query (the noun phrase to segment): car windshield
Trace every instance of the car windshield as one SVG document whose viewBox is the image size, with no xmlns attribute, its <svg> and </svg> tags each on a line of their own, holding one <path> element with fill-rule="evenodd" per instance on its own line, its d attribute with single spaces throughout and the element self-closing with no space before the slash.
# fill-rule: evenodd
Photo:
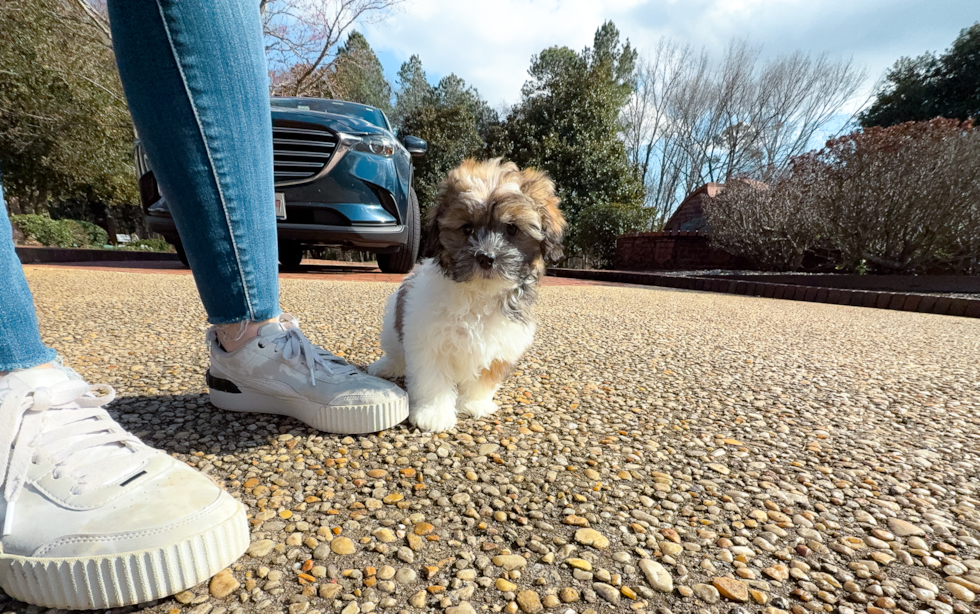
<svg viewBox="0 0 980 614">
<path fill-rule="evenodd" d="M 272 106 L 296 109 L 333 113 L 361 119 L 386 130 L 391 130 L 383 113 L 375 108 L 359 104 L 335 100 L 325 99 L 297 98 L 273 98 L 271 102 Z"/>
</svg>

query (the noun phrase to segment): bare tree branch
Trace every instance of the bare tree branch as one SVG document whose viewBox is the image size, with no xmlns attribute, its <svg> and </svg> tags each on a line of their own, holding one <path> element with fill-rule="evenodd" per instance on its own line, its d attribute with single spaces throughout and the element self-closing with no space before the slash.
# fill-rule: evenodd
<svg viewBox="0 0 980 614">
<path fill-rule="evenodd" d="M 405 0 L 259 0 L 267 43 L 267 54 L 273 79 L 272 92 L 279 95 L 323 95 L 332 92 L 331 76 L 334 71 L 337 48 L 354 24 L 384 19 L 390 11 Z"/>
<path fill-rule="evenodd" d="M 835 62 L 824 55 L 815 58 L 801 52 L 761 62 L 759 49 L 740 39 L 731 41 L 720 61 L 713 62 L 703 49 L 699 53 L 663 38 L 640 66 L 637 91 L 621 117 L 623 137 L 630 156 L 647 184 L 647 205 L 655 210 L 654 220 L 662 220 L 688 192 L 707 182 L 725 182 L 738 175 L 763 180 L 780 172 L 792 158 L 815 146 L 830 125 L 839 121 L 841 130 L 852 122 L 842 120 L 842 110 L 852 101 L 866 75 L 849 60 Z"/>
</svg>

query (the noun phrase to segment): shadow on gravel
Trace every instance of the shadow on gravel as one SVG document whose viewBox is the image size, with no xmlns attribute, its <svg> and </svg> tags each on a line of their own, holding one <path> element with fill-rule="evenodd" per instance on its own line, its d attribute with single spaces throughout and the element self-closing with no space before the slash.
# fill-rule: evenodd
<svg viewBox="0 0 980 614">
<path fill-rule="evenodd" d="M 139 437 L 150 446 L 172 453 L 187 454 L 200 452 L 222 456 L 273 444 L 283 434 L 306 437 L 319 435 L 326 439 L 342 439 L 348 435 L 321 432 L 293 418 L 271 414 L 236 413 L 218 409 L 211 404 L 206 393 L 195 394 L 118 396 L 106 409 L 125 429 Z M 409 423 L 405 422 L 391 430 L 407 429 Z"/>
</svg>

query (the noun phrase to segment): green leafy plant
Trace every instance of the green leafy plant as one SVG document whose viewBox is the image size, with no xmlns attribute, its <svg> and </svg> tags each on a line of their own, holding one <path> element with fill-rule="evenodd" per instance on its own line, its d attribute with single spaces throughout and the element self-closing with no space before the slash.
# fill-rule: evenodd
<svg viewBox="0 0 980 614">
<path fill-rule="evenodd" d="M 615 260 L 617 237 L 628 232 L 642 230 L 649 227 L 650 221 L 648 211 L 634 204 L 610 203 L 602 203 L 585 208 L 580 214 L 568 237 L 569 242 L 576 244 L 587 266 L 601 268 L 613 266 Z"/>
<path fill-rule="evenodd" d="M 25 241 L 36 241 L 44 246 L 55 247 L 76 247 L 79 239 L 80 226 L 71 224 L 66 220 L 53 220 L 47 216 L 35 214 L 12 215 L 10 221 L 24 236 Z"/>
<path fill-rule="evenodd" d="M 102 247 L 108 244 L 109 239 L 108 234 L 104 229 L 93 223 L 82 220 L 69 220 L 79 226 L 84 244 L 91 247 Z"/>
<path fill-rule="evenodd" d="M 10 216 L 10 221 L 24 236 L 25 241 L 35 241 L 45 246 L 67 248 L 83 248 L 87 247 L 101 248 L 108 243 L 108 236 L 105 230 L 98 226 L 89 222 L 69 219 L 53 219 L 45 215 L 31 214 Z"/>
<path fill-rule="evenodd" d="M 175 251 L 172 245 L 162 238 L 151 238 L 133 241 L 129 243 L 120 245 L 118 249 L 130 251 L 144 251 L 165 252 L 169 253 Z"/>
</svg>

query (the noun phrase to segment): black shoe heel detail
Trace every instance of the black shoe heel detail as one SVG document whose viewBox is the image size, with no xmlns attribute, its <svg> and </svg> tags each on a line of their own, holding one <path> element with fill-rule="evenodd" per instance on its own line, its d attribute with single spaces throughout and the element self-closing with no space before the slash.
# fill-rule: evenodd
<svg viewBox="0 0 980 614">
<path fill-rule="evenodd" d="M 209 368 L 206 373 L 206 381 L 209 388 L 215 390 L 222 392 L 240 394 L 241 390 L 230 380 L 214 377 L 211 373 Z"/>
</svg>

